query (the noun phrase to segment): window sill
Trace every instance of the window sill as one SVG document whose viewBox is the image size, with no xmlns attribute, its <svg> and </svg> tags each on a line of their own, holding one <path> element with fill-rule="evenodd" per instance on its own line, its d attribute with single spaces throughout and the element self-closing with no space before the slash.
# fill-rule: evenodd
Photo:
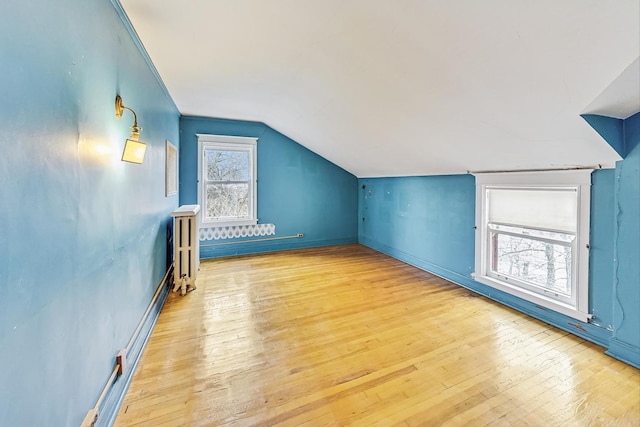
<svg viewBox="0 0 640 427">
<path fill-rule="evenodd" d="M 592 316 L 591 314 L 580 312 L 576 308 L 569 305 L 519 287 L 508 284 L 487 276 L 475 276 L 474 280 L 486 285 L 522 299 L 537 305 L 554 311 L 586 323 Z"/>
</svg>

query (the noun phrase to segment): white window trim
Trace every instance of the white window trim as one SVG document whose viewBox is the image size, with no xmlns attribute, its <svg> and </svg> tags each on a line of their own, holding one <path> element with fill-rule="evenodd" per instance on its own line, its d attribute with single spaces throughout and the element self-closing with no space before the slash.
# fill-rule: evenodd
<svg viewBox="0 0 640 427">
<path fill-rule="evenodd" d="M 246 219 L 226 221 L 207 220 L 205 212 L 201 217 L 200 228 L 252 225 L 258 224 L 257 207 L 257 145 L 258 139 L 250 137 L 240 137 L 223 135 L 201 134 L 195 134 L 198 138 L 198 204 L 205 210 L 204 197 L 204 186 L 202 182 L 203 160 L 203 154 L 206 146 L 214 145 L 220 148 L 238 149 L 239 148 L 249 148 L 250 154 L 251 183 L 251 204 L 250 209 L 251 219 Z"/>
<path fill-rule="evenodd" d="M 584 322 L 588 321 L 593 316 L 588 313 L 589 269 L 590 194 L 592 168 L 577 170 L 534 172 L 521 172 L 474 174 L 476 179 L 476 227 L 475 272 L 472 276 L 477 281 L 528 301 Z M 516 188 L 536 187 L 534 188 L 576 187 L 578 194 L 578 228 L 576 250 L 577 267 L 575 269 L 575 306 L 552 299 L 543 295 L 496 279 L 488 275 L 488 232 L 487 221 L 488 209 L 486 201 L 486 189 L 493 186 Z"/>
</svg>

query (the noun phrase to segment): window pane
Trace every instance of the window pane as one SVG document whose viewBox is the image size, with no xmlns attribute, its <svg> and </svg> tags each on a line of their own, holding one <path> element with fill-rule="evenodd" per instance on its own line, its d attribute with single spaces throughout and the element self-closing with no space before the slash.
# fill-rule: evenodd
<svg viewBox="0 0 640 427">
<path fill-rule="evenodd" d="M 494 273 L 518 279 L 538 288 L 546 289 L 571 298 L 572 247 L 525 238 L 495 233 L 490 233 L 491 239 L 491 249 L 490 270 Z"/>
<path fill-rule="evenodd" d="M 574 241 L 576 236 L 572 233 L 567 233 L 550 231 L 521 227 L 503 225 L 490 223 L 488 226 L 490 230 L 519 234 L 525 236 L 536 237 L 570 243 Z"/>
<path fill-rule="evenodd" d="M 487 194 L 488 208 L 489 206 L 488 222 L 493 222 L 573 232 L 577 232 L 577 191 L 573 189 L 520 189 L 488 189 Z"/>
<path fill-rule="evenodd" d="M 208 184 L 206 187 L 206 217 L 210 219 L 231 218 L 250 218 L 249 203 L 249 184 Z"/>
<path fill-rule="evenodd" d="M 205 150 L 206 179 L 210 181 L 249 181 L 249 151 Z"/>
</svg>

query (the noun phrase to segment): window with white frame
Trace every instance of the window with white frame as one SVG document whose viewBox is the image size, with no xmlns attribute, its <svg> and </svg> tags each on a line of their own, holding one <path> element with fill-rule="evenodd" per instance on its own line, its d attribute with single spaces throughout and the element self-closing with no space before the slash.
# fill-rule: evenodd
<svg viewBox="0 0 640 427">
<path fill-rule="evenodd" d="M 476 256 L 474 277 L 478 281 L 547 308 L 586 322 L 591 316 L 588 312 L 588 282 L 590 195 L 591 170 L 476 174 Z"/>
<path fill-rule="evenodd" d="M 198 201 L 202 210 L 201 223 L 206 226 L 252 225 L 257 224 L 257 170 L 256 153 L 257 139 L 253 138 L 198 134 L 199 155 L 198 168 Z"/>
</svg>

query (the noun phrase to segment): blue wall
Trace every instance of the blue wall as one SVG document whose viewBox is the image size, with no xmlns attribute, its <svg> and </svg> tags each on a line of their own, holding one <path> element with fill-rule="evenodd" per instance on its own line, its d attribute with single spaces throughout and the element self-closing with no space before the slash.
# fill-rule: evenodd
<svg viewBox="0 0 640 427">
<path fill-rule="evenodd" d="M 612 311 L 613 299 L 613 289 L 614 266 L 612 261 L 614 257 L 614 226 L 615 204 L 614 190 L 615 182 L 615 169 L 606 169 L 592 172 L 591 203 L 591 212 L 589 273 L 589 311 L 595 316 L 592 322 L 602 328 L 611 330 L 613 326 L 613 315 Z"/>
<path fill-rule="evenodd" d="M 475 233 L 475 178 L 469 175 L 359 179 L 359 241 L 363 244 L 436 274 L 540 319 L 607 347 L 610 346 L 612 334 L 621 341 L 619 350 L 610 349 L 610 354 L 637 365 L 640 303 L 638 267 L 640 259 L 638 222 L 640 218 L 638 196 L 638 167 L 640 154 L 638 148 L 628 158 L 618 164 L 616 170 L 595 171 L 592 176 L 592 194 L 590 270 L 590 309 L 596 316 L 593 324 L 584 324 L 474 281 L 470 276 L 474 269 Z M 617 263 L 611 262 L 616 256 L 621 260 Z M 615 214 L 622 210 L 626 215 Z"/>
<path fill-rule="evenodd" d="M 126 346 L 166 270 L 166 227 L 178 197 L 164 197 L 164 139 L 179 143 L 179 115 L 145 61 L 109 0 L 75 0 L 45 1 L 3 0 L 0 4 L 0 77 L 0 144 L 2 151 L 0 158 L 0 266 L 0 426 L 77 426 L 95 403 L 114 366 L 117 349 Z M 117 93 L 136 111 L 143 130 L 140 138 L 149 144 L 144 165 L 124 164 L 119 158 L 133 118 L 127 111 L 121 121 L 116 120 L 113 101 Z"/>
<path fill-rule="evenodd" d="M 627 118 L 623 121 L 624 141 L 625 148 L 628 156 L 632 153 L 640 143 L 640 112 L 639 112 Z"/>
<path fill-rule="evenodd" d="M 267 237 L 289 236 L 302 233 L 305 237 L 259 242 L 218 245 L 224 242 L 238 242 L 238 239 L 232 239 L 201 242 L 201 257 L 205 258 L 357 242 L 357 181 L 356 177 L 262 123 L 197 117 L 181 117 L 180 122 L 180 204 L 197 204 L 197 165 L 198 151 L 197 134 L 210 134 L 257 137 L 258 179 L 258 215 L 260 223 L 272 223 L 276 225 L 276 235 Z M 257 239 L 266 237 L 248 238 Z M 211 244 L 218 246 L 205 246 Z"/>
<path fill-rule="evenodd" d="M 589 114 L 585 114 L 581 116 L 621 157 L 626 158 L 634 149 L 640 141 L 640 113 L 637 113 L 625 119 L 616 118 L 605 116 Z"/>
<path fill-rule="evenodd" d="M 591 114 L 580 115 L 621 157 L 625 157 L 628 151 L 625 145 L 624 130 L 624 120 L 606 116 Z"/>
<path fill-rule="evenodd" d="M 475 183 L 474 177 L 470 175 L 360 179 L 359 238 L 360 242 L 415 264 L 419 264 L 440 275 L 468 277 L 474 270 Z"/>
<path fill-rule="evenodd" d="M 625 144 L 630 150 L 625 159 L 616 163 L 616 178 L 614 190 L 615 214 L 613 238 L 614 242 L 614 265 L 613 283 L 614 289 L 613 334 L 608 353 L 612 355 L 628 361 L 640 367 L 640 112 L 624 120 Z"/>
</svg>

